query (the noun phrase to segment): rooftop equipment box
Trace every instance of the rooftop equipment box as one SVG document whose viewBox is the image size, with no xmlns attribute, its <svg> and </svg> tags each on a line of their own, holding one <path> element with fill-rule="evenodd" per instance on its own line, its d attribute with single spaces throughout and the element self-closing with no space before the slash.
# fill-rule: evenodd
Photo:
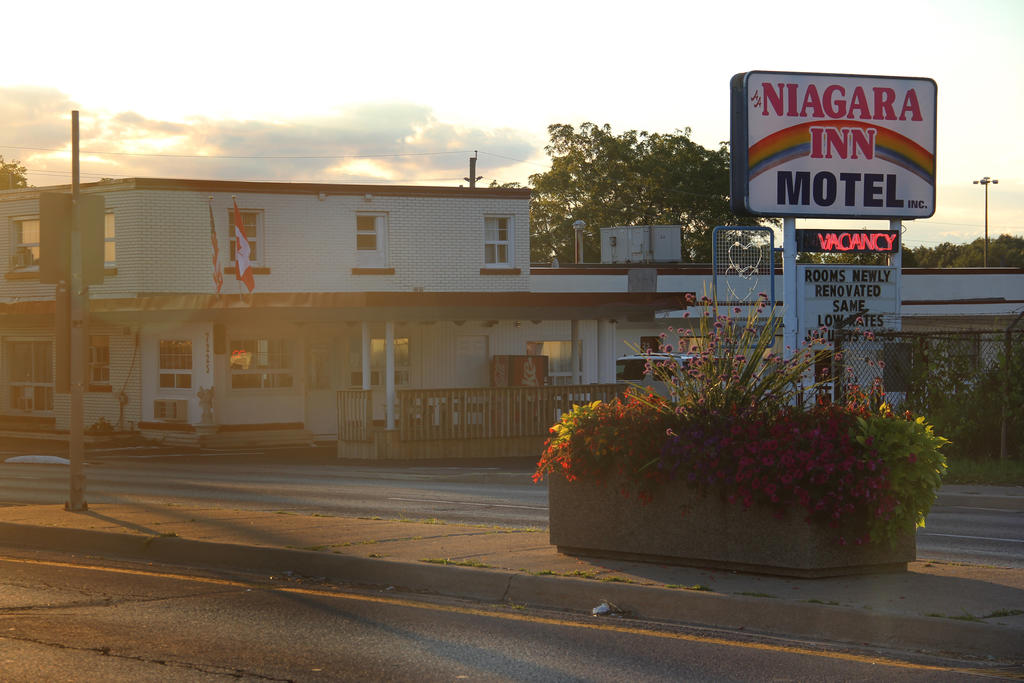
<svg viewBox="0 0 1024 683">
<path fill-rule="evenodd" d="M 639 226 L 618 226 L 601 228 L 601 263 L 678 263 L 681 258 L 681 225 L 641 225 Z"/>
</svg>

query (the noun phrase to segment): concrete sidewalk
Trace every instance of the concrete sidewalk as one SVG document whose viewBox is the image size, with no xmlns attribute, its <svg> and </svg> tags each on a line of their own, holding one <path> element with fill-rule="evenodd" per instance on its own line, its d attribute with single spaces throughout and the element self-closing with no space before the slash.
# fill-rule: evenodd
<svg viewBox="0 0 1024 683">
<path fill-rule="evenodd" d="M 13 546 L 196 567 L 325 578 L 330 581 L 405 589 L 485 601 L 586 612 L 606 601 L 636 617 L 752 632 L 830 640 L 846 643 L 923 651 L 933 654 L 979 657 L 1020 664 L 1024 659 L 1024 570 L 918 561 L 906 573 L 817 579 L 796 579 L 562 555 L 549 543 L 546 530 L 469 526 L 418 520 L 354 519 L 285 511 L 263 511 L 175 505 L 139 505 L 93 505 L 87 512 L 71 513 L 58 506 L 13 506 L 0 508 L 0 546 Z"/>
</svg>

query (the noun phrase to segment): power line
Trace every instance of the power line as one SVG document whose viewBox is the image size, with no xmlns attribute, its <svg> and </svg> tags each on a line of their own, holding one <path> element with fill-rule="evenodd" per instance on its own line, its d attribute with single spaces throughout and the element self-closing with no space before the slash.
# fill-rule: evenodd
<svg viewBox="0 0 1024 683">
<path fill-rule="evenodd" d="M 257 179 L 251 178 L 244 180 L 232 178 L 241 182 L 266 182 L 344 184 L 345 181 L 340 181 L 336 179 L 292 179 L 286 180 L 278 179 Z M 453 182 L 462 180 L 456 176 L 446 177 L 391 179 L 376 179 L 383 183 L 441 182 Z M 130 178 L 139 177 L 139 174 L 91 173 L 83 171 L 79 175 L 98 178 Z M 27 173 L 38 175 L 62 177 L 71 176 L 71 171 L 58 171 L 27 169 Z M 174 179 L 195 179 L 191 177 L 186 178 L 160 175 L 161 178 Z"/>
<path fill-rule="evenodd" d="M 411 156 L 435 156 L 470 153 L 474 150 L 460 150 L 437 152 L 415 152 L 384 154 L 317 155 L 202 155 L 151 153 L 138 153 L 86 150 L 80 150 L 80 154 L 90 154 L 100 156 L 123 156 L 202 159 L 249 159 L 284 160 L 289 159 L 300 160 L 304 159 L 393 158 Z M 45 148 L 4 145 L 0 144 L 0 148 L 21 150 L 55 152 L 69 152 L 64 148 Z"/>
</svg>

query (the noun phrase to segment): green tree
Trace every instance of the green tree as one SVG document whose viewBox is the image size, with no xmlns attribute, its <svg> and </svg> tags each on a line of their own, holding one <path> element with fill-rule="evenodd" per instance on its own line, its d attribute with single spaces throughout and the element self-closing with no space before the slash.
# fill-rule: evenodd
<svg viewBox="0 0 1024 683">
<path fill-rule="evenodd" d="M 619 225 L 681 225 L 682 261 L 711 263 L 711 230 L 717 225 L 738 224 L 729 207 L 729 152 L 726 143 L 712 151 L 690 140 L 690 129 L 668 134 L 631 130 L 615 136 L 608 124 L 582 123 L 578 130 L 567 124 L 549 125 L 550 143 L 544 148 L 551 159 L 551 170 L 529 176 L 533 194 L 531 205 L 531 260 L 544 263 L 556 258 L 567 264 L 574 256 L 574 221 L 585 221 L 584 261 L 593 262 L 600 260 L 600 228 Z M 759 223 L 745 217 L 740 224 L 749 225 Z"/>
<path fill-rule="evenodd" d="M 2 155 L 0 155 L 0 190 L 23 187 L 27 187 L 26 168 L 17 161 L 5 162 Z"/>
<path fill-rule="evenodd" d="M 945 242 L 934 247 L 920 246 L 904 250 L 903 264 L 908 267 L 929 268 L 981 267 L 984 261 L 984 238 L 978 238 L 967 244 L 956 244 Z M 988 263 L 990 267 L 1024 267 L 1024 237 L 1004 234 L 989 242 Z"/>
</svg>

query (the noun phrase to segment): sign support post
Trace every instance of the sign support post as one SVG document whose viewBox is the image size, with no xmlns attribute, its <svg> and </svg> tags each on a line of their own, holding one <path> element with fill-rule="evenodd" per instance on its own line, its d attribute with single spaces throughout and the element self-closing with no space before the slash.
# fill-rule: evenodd
<svg viewBox="0 0 1024 683">
<path fill-rule="evenodd" d="M 789 360 L 796 354 L 798 347 L 798 315 L 797 310 L 798 286 L 796 260 L 797 252 L 795 218 L 786 216 L 783 220 L 783 298 L 784 306 L 783 325 L 784 359 Z"/>
<path fill-rule="evenodd" d="M 902 220 L 898 218 L 894 218 L 889 221 L 890 230 L 896 231 L 900 236 L 901 247 L 890 254 L 888 258 L 888 264 L 894 269 L 896 277 L 896 296 L 895 325 L 898 329 L 902 329 L 902 233 Z"/>
</svg>

